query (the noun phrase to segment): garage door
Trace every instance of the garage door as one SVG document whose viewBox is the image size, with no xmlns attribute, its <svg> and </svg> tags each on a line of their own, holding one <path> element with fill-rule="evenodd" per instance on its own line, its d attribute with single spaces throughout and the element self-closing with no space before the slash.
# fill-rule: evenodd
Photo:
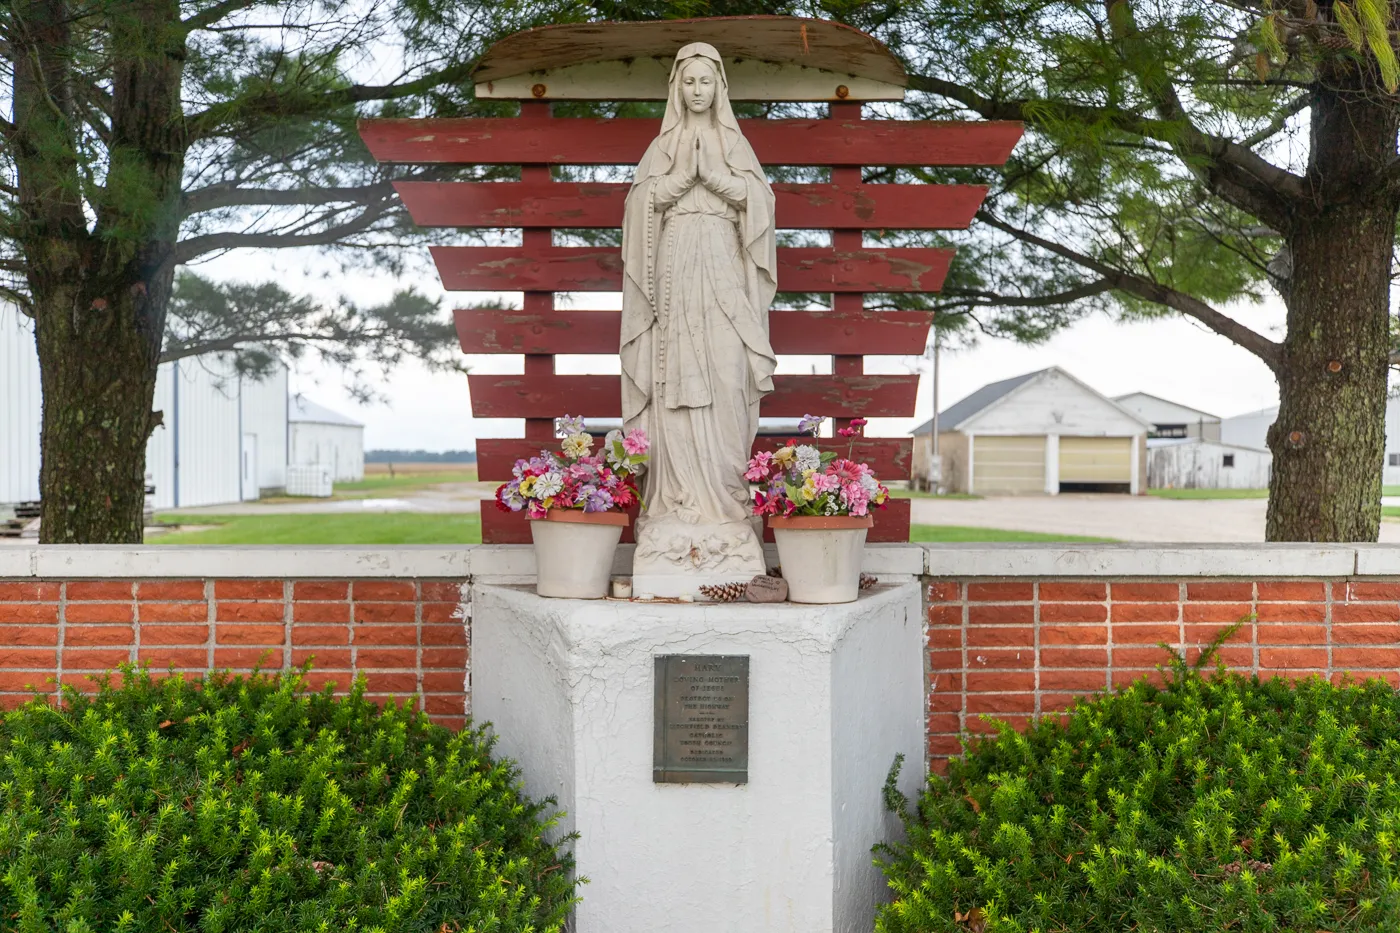
<svg viewBox="0 0 1400 933">
<path fill-rule="evenodd" d="M 1059 481 L 1063 484 L 1073 483 L 1096 484 L 1130 484 L 1132 471 L 1131 454 L 1132 437 L 1102 438 L 1068 437 L 1062 436 L 1059 441 Z"/>
<path fill-rule="evenodd" d="M 972 441 L 973 461 L 973 492 L 984 495 L 992 494 L 1043 493 L 1045 489 L 1045 436 L 975 436 Z"/>
</svg>

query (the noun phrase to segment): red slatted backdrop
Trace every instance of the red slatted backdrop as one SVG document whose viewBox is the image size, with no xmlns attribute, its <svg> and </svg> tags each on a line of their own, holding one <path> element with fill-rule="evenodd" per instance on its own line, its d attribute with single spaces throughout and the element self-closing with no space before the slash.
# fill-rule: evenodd
<svg viewBox="0 0 1400 933">
<path fill-rule="evenodd" d="M 635 165 L 659 129 L 659 120 L 553 118 L 546 101 L 525 101 L 518 118 L 364 121 L 359 129 L 373 156 L 384 163 L 522 165 L 520 183 L 400 182 L 396 187 L 413 220 L 423 227 L 523 229 L 520 247 L 436 247 L 431 251 L 445 287 L 460 291 L 524 292 L 524 309 L 458 309 L 455 319 L 462 350 L 474 354 L 524 354 L 524 375 L 469 375 L 474 416 L 525 419 L 525 439 L 479 439 L 479 470 L 482 480 L 505 481 L 516 459 L 552 445 L 552 418 L 567 412 L 603 420 L 620 418 L 619 376 L 555 374 L 555 354 L 615 354 L 618 349 L 620 311 L 556 310 L 555 292 L 619 291 L 622 271 L 618 249 L 553 246 L 553 228 L 617 228 L 621 223 L 627 184 L 554 182 L 550 165 Z M 833 416 L 841 427 L 852 417 L 913 416 L 918 376 L 864 374 L 866 355 L 916 355 L 924 352 L 931 320 L 925 311 L 864 309 L 865 293 L 900 294 L 938 291 L 947 272 L 953 251 L 929 248 L 866 248 L 862 231 L 960 229 L 968 226 L 986 193 L 982 186 L 863 184 L 861 166 L 1001 165 L 1021 135 L 1020 124 L 862 120 L 860 103 L 833 102 L 829 119 L 739 121 L 763 164 L 830 167 L 829 184 L 774 184 L 779 228 L 832 230 L 832 247 L 779 249 L 779 290 L 832 294 L 831 310 L 771 310 L 770 331 L 776 353 L 833 356 L 832 375 L 780 375 L 761 409 L 763 416 L 793 419 L 810 412 Z M 909 479 L 912 441 L 907 438 L 864 438 L 856 450 L 885 479 Z M 528 543 L 525 521 L 487 506 L 482 511 L 484 542 Z M 909 535 L 909 500 L 895 500 L 877 518 L 871 541 L 904 541 Z M 756 450 L 773 442 L 760 438 Z"/>
</svg>

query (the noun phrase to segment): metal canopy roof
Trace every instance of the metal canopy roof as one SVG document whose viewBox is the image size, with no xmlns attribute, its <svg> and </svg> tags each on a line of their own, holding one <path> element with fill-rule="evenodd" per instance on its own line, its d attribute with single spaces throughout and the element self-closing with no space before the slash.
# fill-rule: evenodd
<svg viewBox="0 0 1400 933">
<path fill-rule="evenodd" d="M 881 42 L 851 27 L 830 21 L 781 16 L 753 16 L 631 22 L 604 22 L 555 25 L 526 30 L 507 36 L 489 48 L 471 75 L 478 85 L 526 73 L 589 63 L 673 56 L 685 44 L 701 41 L 715 45 L 728 61 L 749 59 L 815 68 L 906 87 L 908 77 L 902 65 Z"/>
</svg>

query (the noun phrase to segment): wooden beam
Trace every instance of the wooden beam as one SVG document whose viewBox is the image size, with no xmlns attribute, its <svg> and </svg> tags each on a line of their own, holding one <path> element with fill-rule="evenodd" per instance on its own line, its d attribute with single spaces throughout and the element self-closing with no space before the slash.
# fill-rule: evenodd
<svg viewBox="0 0 1400 933">
<path fill-rule="evenodd" d="M 422 227 L 518 227 L 613 228 L 621 226 L 628 183 L 543 183 L 399 182 L 394 185 L 414 221 Z M 986 195 L 987 187 L 970 185 L 820 184 L 777 184 L 772 185 L 776 196 L 776 224 L 779 229 L 966 229 Z"/>
<path fill-rule="evenodd" d="M 620 291 L 623 273 L 620 249 L 609 247 L 439 247 L 430 248 L 445 288 L 454 291 Z M 902 248 L 847 250 L 804 248 L 778 248 L 778 290 L 792 292 L 936 292 L 942 287 L 954 250 L 935 248 Z"/>
<path fill-rule="evenodd" d="M 477 468 L 480 479 L 485 482 L 503 482 L 510 478 L 516 460 L 533 457 L 542 449 L 558 449 L 558 442 L 516 438 L 482 438 L 477 441 Z M 904 480 L 910 478 L 913 440 L 907 438 L 859 438 L 854 445 L 854 459 L 868 463 L 882 481 Z M 820 449 L 837 451 L 843 458 L 852 449 L 849 443 L 839 438 L 821 438 L 816 442 Z M 775 449 L 781 440 L 773 437 L 759 437 L 754 442 L 752 452 Z"/>
<path fill-rule="evenodd" d="M 597 418 L 617 418 L 621 416 L 620 377 L 616 375 L 521 375 L 479 374 L 467 376 L 474 417 L 551 418 L 567 413 Z M 766 417 L 799 417 L 810 412 L 833 417 L 906 417 L 913 414 L 918 383 L 918 375 L 873 375 L 851 376 L 811 375 L 775 375 L 775 391 L 764 397 L 759 412 Z"/>
<path fill-rule="evenodd" d="M 517 310 L 468 308 L 453 312 L 462 351 L 474 354 L 617 354 L 620 340 L 620 312 L 587 310 L 533 313 Z M 896 311 L 770 310 L 770 340 L 775 351 L 781 354 L 813 354 L 856 353 L 868 355 L 920 355 L 925 348 L 932 313 L 924 311 Z"/>
<path fill-rule="evenodd" d="M 359 123 L 360 134 L 376 161 L 398 163 L 635 165 L 659 130 L 659 119 L 520 118 L 365 119 Z M 809 119 L 787 120 L 754 119 L 738 121 L 761 162 L 767 165 L 979 166 L 1004 164 L 1022 133 L 1022 124 L 1007 122 L 961 122 Z"/>
</svg>

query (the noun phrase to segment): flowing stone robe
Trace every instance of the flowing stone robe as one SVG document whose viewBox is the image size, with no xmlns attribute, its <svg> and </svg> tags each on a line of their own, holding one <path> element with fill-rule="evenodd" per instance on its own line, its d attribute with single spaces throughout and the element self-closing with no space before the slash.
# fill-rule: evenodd
<svg viewBox="0 0 1400 933">
<path fill-rule="evenodd" d="M 621 344 L 623 418 L 627 428 L 644 427 L 654 444 L 642 488 L 647 511 L 637 524 L 636 575 L 688 573 L 709 576 L 763 572 L 761 544 L 751 515 L 749 486 L 743 475 L 758 425 L 759 400 L 772 389 L 776 360 L 768 338 L 768 311 L 776 289 L 776 248 L 773 190 L 732 113 L 720 54 L 709 44 L 695 43 L 681 49 L 673 66 L 663 126 L 639 163 L 626 201 L 623 230 L 624 281 Z M 703 179 L 686 180 L 679 174 L 680 146 L 689 143 L 681 83 L 683 67 L 696 57 L 709 60 L 717 80 L 713 103 L 698 121 L 726 167 L 708 186 Z"/>
</svg>

